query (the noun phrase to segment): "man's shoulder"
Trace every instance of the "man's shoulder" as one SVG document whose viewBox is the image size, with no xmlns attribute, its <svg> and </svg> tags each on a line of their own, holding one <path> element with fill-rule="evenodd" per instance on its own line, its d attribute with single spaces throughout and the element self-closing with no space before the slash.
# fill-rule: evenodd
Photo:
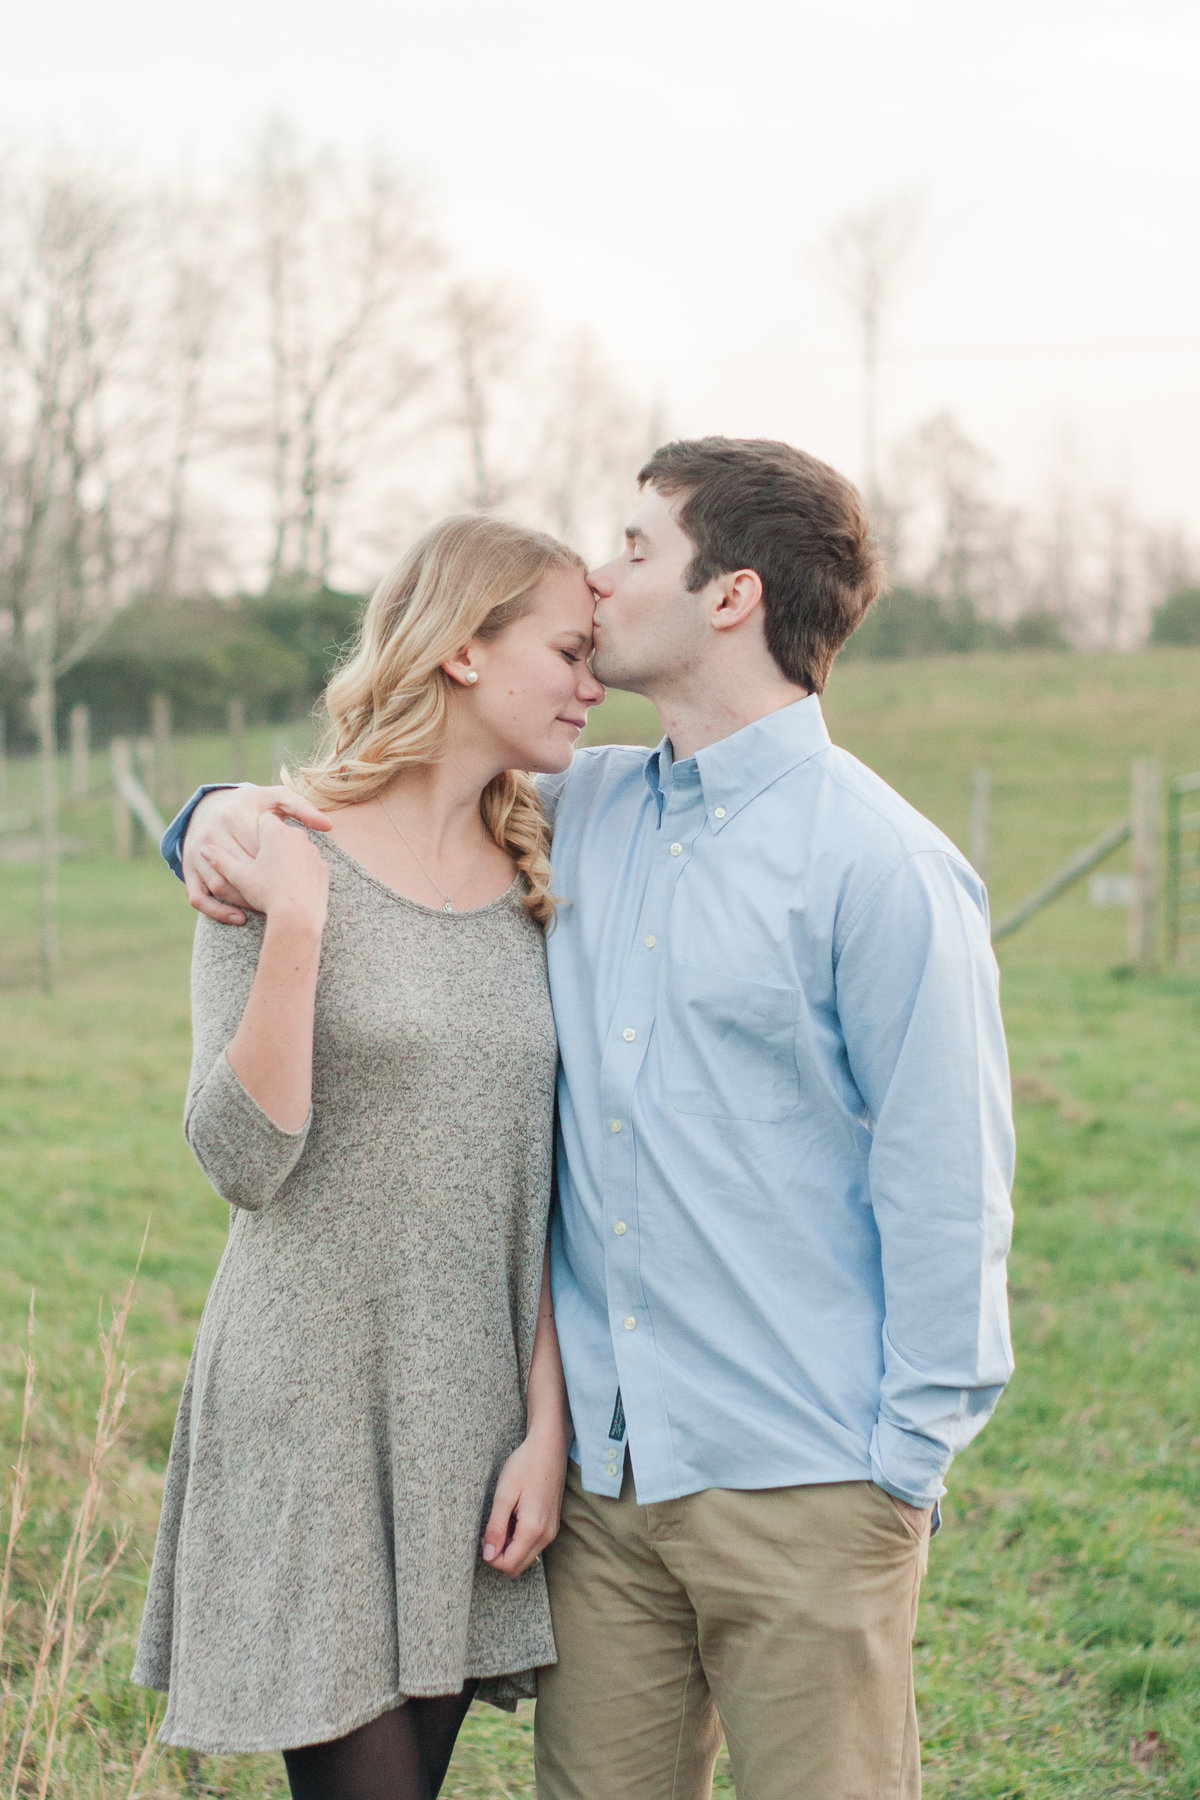
<svg viewBox="0 0 1200 1800">
<path fill-rule="evenodd" d="M 649 750 L 643 745 L 602 745 L 577 750 L 566 771 L 537 777 L 537 786 L 548 815 L 559 823 L 577 806 L 593 806 L 599 801 L 616 801 L 624 792 L 639 800 L 644 791 L 642 776 Z"/>
<path fill-rule="evenodd" d="M 899 861 L 923 852 L 942 853 L 954 861 L 966 865 L 962 853 L 938 827 L 875 772 L 848 751 L 832 745 L 815 760 L 818 766 L 814 771 L 827 803 L 823 810 L 825 825 L 856 859 Z"/>
</svg>

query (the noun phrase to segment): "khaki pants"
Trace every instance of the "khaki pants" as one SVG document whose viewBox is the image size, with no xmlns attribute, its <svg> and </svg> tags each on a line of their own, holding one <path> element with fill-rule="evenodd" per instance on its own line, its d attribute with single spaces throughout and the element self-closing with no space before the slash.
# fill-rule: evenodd
<svg viewBox="0 0 1200 1800">
<path fill-rule="evenodd" d="M 559 1537 L 544 1554 L 559 1662 L 541 1673 L 535 1725 L 538 1800 L 707 1800 L 723 1728 L 739 1800 L 918 1800 L 921 1773 L 910 1661 L 919 1585 L 926 1562 L 928 1529 L 919 1539 L 883 1491 L 864 1481 L 753 1491 L 709 1489 L 679 1500 L 639 1506 L 628 1467 L 619 1499 L 587 1494 L 571 1464 Z"/>
</svg>

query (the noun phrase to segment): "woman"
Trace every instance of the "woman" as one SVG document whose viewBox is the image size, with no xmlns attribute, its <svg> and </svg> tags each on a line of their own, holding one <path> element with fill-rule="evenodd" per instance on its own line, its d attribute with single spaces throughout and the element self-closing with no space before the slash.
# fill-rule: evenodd
<svg viewBox="0 0 1200 1800">
<path fill-rule="evenodd" d="M 589 673 L 592 602 L 579 559 L 552 539 L 492 520 L 465 516 L 432 529 L 372 597 L 354 654 L 328 686 L 329 744 L 299 783 L 335 820 L 327 836 L 269 821 L 257 859 L 215 859 L 259 914 L 242 932 L 199 921 L 193 969 L 194 1053 L 184 1129 L 211 1182 L 233 1206 L 230 1240 L 207 1303 L 180 1408 L 134 1680 L 171 1693 L 161 1738 L 208 1752 L 282 1750 L 293 1795 L 308 1800 L 423 1800 L 437 1793 L 472 1695 L 512 1706 L 554 1654 L 539 1553 L 555 1534 L 570 1428 L 545 1266 L 556 1051 L 542 936 L 553 916 L 546 824 L 526 770 L 563 770 L 600 686 Z"/>
</svg>

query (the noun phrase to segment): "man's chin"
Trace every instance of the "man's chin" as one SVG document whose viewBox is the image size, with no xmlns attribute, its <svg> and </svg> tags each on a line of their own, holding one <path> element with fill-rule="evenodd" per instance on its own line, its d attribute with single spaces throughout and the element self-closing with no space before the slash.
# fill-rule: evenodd
<svg viewBox="0 0 1200 1800">
<path fill-rule="evenodd" d="M 624 691 L 637 692 L 641 691 L 639 681 L 635 673 L 622 666 L 614 659 L 608 658 L 601 649 L 597 649 L 594 653 L 590 664 L 592 675 L 607 688 L 613 688 Z"/>
</svg>

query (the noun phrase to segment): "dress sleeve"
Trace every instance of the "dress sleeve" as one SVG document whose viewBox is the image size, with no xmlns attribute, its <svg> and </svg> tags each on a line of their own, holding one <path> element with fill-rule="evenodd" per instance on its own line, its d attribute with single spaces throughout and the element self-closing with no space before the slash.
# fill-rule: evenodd
<svg viewBox="0 0 1200 1800">
<path fill-rule="evenodd" d="M 193 1055 L 184 1119 L 184 1136 L 217 1194 L 232 1204 L 253 1212 L 270 1204 L 299 1161 L 305 1147 L 312 1116 L 294 1133 L 280 1128 L 249 1094 L 229 1065 L 226 1051 L 238 1028 L 256 971 L 266 921 L 252 913 L 244 927 L 225 926 L 202 916 L 198 922 L 194 942 L 192 970 Z"/>
</svg>

